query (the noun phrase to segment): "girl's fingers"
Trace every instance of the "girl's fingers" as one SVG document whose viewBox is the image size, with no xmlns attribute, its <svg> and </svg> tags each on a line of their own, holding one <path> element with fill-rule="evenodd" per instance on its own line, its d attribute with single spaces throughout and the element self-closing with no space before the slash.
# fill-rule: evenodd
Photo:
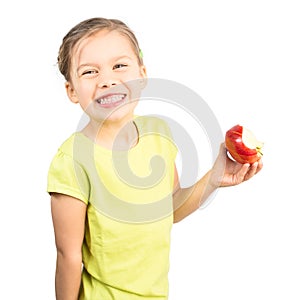
<svg viewBox="0 0 300 300">
<path fill-rule="evenodd" d="M 248 172 L 249 172 L 250 166 L 250 164 L 246 163 L 247 164 L 243 164 L 241 168 L 237 174 L 237 178 L 239 184 L 240 183 L 244 181 Z"/>
<path fill-rule="evenodd" d="M 256 162 L 251 165 L 250 166 L 247 173 L 245 175 L 245 179 L 243 180 L 247 180 L 254 176 L 257 172 L 258 166 L 258 162 Z"/>
</svg>

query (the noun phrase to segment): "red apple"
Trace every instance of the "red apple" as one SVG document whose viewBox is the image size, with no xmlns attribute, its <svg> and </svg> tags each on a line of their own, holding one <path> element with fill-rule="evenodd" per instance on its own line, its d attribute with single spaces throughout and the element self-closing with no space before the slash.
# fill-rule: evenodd
<svg viewBox="0 0 300 300">
<path fill-rule="evenodd" d="M 262 149 L 263 143 L 256 139 L 252 132 L 240 125 L 236 125 L 227 131 L 225 137 L 225 144 L 228 151 L 232 158 L 238 162 L 243 164 L 248 163 L 252 164 L 257 161 L 262 157 Z"/>
</svg>

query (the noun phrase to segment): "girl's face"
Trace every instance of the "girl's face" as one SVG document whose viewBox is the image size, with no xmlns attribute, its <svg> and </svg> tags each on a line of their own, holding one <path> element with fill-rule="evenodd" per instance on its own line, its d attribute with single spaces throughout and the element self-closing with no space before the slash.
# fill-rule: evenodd
<svg viewBox="0 0 300 300">
<path fill-rule="evenodd" d="M 145 67 L 138 64 L 138 60 L 130 42 L 128 38 L 115 31 L 111 31 L 101 30 L 95 34 L 81 41 L 78 46 L 73 52 L 73 57 L 71 67 L 71 82 L 66 82 L 66 90 L 71 101 L 75 103 L 79 103 L 84 111 L 89 115 L 91 119 L 98 122 L 118 120 L 132 118 L 133 112 L 141 93 L 146 75 Z"/>
</svg>

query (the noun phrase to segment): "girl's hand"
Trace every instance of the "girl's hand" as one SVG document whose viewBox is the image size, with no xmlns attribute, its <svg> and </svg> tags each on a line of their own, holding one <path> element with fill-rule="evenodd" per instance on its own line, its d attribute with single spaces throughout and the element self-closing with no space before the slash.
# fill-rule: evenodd
<svg viewBox="0 0 300 300">
<path fill-rule="evenodd" d="M 247 163 L 245 164 L 241 164 L 237 162 L 231 160 L 227 155 L 227 151 L 224 142 L 220 146 L 219 154 L 215 162 L 211 171 L 210 184 L 216 187 L 224 187 L 237 185 L 241 183 L 250 179 L 262 169 L 263 165 L 262 160 L 259 161 L 252 164 Z"/>
</svg>

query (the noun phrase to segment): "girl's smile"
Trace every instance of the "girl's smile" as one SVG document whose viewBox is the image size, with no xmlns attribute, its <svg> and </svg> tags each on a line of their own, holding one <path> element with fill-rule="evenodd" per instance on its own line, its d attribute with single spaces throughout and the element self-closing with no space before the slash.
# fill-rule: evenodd
<svg viewBox="0 0 300 300">
<path fill-rule="evenodd" d="M 100 108 L 114 108 L 125 103 L 127 98 L 127 94 L 117 93 L 111 93 L 104 95 L 99 98 L 98 97 L 95 101 L 102 107 Z"/>
</svg>

